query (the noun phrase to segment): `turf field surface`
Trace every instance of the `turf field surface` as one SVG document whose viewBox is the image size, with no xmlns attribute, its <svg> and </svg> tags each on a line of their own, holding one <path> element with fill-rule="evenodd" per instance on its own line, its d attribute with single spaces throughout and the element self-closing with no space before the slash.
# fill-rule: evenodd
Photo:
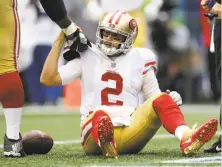
<svg viewBox="0 0 222 167">
<path fill-rule="evenodd" d="M 28 131 L 35 129 L 41 130 L 52 136 L 55 142 L 52 150 L 46 155 L 34 155 L 19 159 L 11 158 L 7 159 L 0 153 L 0 167 L 6 166 L 19 167 L 48 167 L 52 166 L 59 167 L 84 166 L 173 166 L 177 167 L 182 166 L 221 166 L 222 159 L 221 154 L 203 154 L 203 148 L 195 156 L 189 157 L 185 157 L 181 154 L 178 139 L 171 135 L 169 135 L 162 127 L 156 135 L 139 154 L 131 155 L 120 155 L 117 160 L 111 159 L 106 159 L 102 156 L 87 156 L 83 153 L 80 142 L 80 115 L 78 110 L 68 110 L 60 106 L 48 106 L 42 107 L 34 106 L 28 107 L 28 106 L 24 108 L 24 114 L 22 118 L 21 133 L 23 134 Z M 212 117 L 219 118 L 219 105 L 185 105 L 181 107 L 189 126 L 192 126 L 195 122 L 199 125 L 209 118 Z M 1 108 L 0 110 L 0 131 L 2 135 L 0 139 L 0 149 L 2 153 L 3 138 L 5 130 L 4 116 Z M 207 147 L 211 145 L 217 138 L 215 135 L 215 138 L 203 147 Z M 217 135 L 221 133 L 218 130 Z"/>
</svg>

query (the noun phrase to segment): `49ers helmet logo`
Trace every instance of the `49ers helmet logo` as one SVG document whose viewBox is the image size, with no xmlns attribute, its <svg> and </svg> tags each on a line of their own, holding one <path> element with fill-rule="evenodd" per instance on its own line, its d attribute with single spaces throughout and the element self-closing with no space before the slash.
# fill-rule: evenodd
<svg viewBox="0 0 222 167">
<path fill-rule="evenodd" d="M 133 30 L 135 30 L 137 27 L 137 23 L 135 19 L 131 19 L 133 20 L 130 20 L 129 25 L 129 27 Z"/>
<path fill-rule="evenodd" d="M 110 29 L 111 28 L 115 28 L 115 25 L 113 24 L 109 24 Z"/>
</svg>

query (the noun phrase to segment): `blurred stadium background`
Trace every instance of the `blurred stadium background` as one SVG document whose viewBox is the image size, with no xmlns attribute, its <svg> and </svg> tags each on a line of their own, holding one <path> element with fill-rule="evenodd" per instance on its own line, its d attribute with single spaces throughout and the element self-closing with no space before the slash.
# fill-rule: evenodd
<svg viewBox="0 0 222 167">
<path fill-rule="evenodd" d="M 220 86 L 210 74 L 214 73 L 209 67 L 212 63 L 212 55 L 208 53 L 210 49 L 211 29 L 212 21 L 202 15 L 205 14 L 200 7 L 200 0 L 191 1 L 179 0 L 139 0 L 134 2 L 133 6 L 138 8 L 130 12 L 135 17 L 139 23 L 140 34 L 134 46 L 151 48 L 156 54 L 158 61 L 158 76 L 160 86 L 163 92 L 167 89 L 178 91 L 181 95 L 184 103 L 217 103 L 220 99 Z M 78 107 L 80 103 L 80 94 L 81 94 L 79 81 L 75 81 L 69 85 L 64 87 L 55 87 L 51 88 L 41 85 L 39 81 L 40 74 L 45 60 L 51 47 L 53 41 L 60 30 L 55 23 L 53 23 L 43 11 L 37 0 L 22 0 L 19 5 L 19 10 L 21 25 L 21 46 L 19 62 L 20 62 L 20 72 L 23 82 L 25 90 L 25 100 L 27 105 L 64 105 L 70 108 Z M 70 17 L 83 29 L 83 31 L 92 42 L 96 41 L 96 32 L 98 22 L 105 10 L 109 12 L 110 8 L 102 10 L 98 0 L 64 0 Z M 60 65 L 66 63 L 61 56 Z M 125 5 L 123 9 L 132 7 Z"/>
<path fill-rule="evenodd" d="M 191 125 L 196 122 L 201 122 L 210 117 L 215 117 L 219 118 L 220 90 L 220 86 L 217 80 L 213 77 L 214 71 L 211 70 L 210 66 L 214 65 L 210 47 L 211 31 L 213 20 L 204 17 L 204 12 L 200 6 L 200 0 L 136 0 L 134 6 L 130 13 L 136 18 L 139 23 L 141 33 L 134 46 L 145 47 L 153 50 L 157 56 L 158 64 L 158 73 L 157 75 L 162 92 L 168 89 L 174 90 L 180 93 L 185 104 L 185 116 L 188 115 L 188 121 Z M 40 129 L 50 134 L 57 140 L 79 140 L 80 131 L 79 122 L 79 112 L 78 108 L 81 100 L 81 90 L 80 81 L 75 81 L 67 86 L 51 87 L 47 87 L 40 84 L 39 80 L 43 65 L 54 40 L 60 30 L 55 23 L 52 22 L 44 12 L 37 0 L 21 0 L 18 7 L 21 25 L 21 45 L 19 63 L 19 69 L 25 91 L 25 105 L 24 114 L 22 122 L 22 133 L 32 129 Z M 101 4 L 99 0 L 64 0 L 70 17 L 75 22 L 83 29 L 83 31 L 90 41 L 95 42 L 97 26 L 99 20 L 105 11 L 111 9 L 102 9 Z M 2 110 L 0 108 L 0 130 L 4 132 L 4 118 Z M 164 150 L 172 150 L 175 146 L 179 152 L 178 143 L 174 145 L 165 145 Z M 82 155 L 81 149 L 80 145 L 73 147 Z M 61 55 L 60 65 L 66 63 Z M 55 150 L 55 161 L 57 152 L 62 150 L 59 148 Z M 131 157 L 126 156 L 124 162 L 127 162 Z M 122 8 L 132 8 L 126 5 Z M 3 162 L 0 156 L 0 164 Z M 0 144 L 4 142 L 0 139 Z M 155 156 L 155 151 L 151 157 Z M 131 165 L 135 161 L 130 161 Z M 107 165 L 111 164 L 108 161 Z M 72 149 L 71 153 L 75 150 Z"/>
</svg>

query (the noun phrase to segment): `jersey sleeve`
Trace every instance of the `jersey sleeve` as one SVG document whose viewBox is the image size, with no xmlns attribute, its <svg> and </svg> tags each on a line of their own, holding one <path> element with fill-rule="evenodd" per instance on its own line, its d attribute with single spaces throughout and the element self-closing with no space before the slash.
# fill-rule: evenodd
<svg viewBox="0 0 222 167">
<path fill-rule="evenodd" d="M 68 62 L 67 64 L 59 68 L 58 71 L 60 75 L 62 81 L 62 85 L 64 85 L 69 84 L 69 83 L 77 78 L 81 77 L 82 69 L 81 71 L 82 67 L 81 69 L 82 65 L 82 61 L 81 58 L 77 58 L 73 60 Z"/>
<path fill-rule="evenodd" d="M 161 93 L 161 90 L 160 90 L 158 81 L 155 74 L 154 68 L 149 68 L 146 73 L 146 74 L 143 78 L 143 80 L 142 89 L 146 100 L 150 98 L 150 97 L 159 93 Z"/>
<path fill-rule="evenodd" d="M 156 58 L 155 54 L 150 50 L 146 49 L 143 49 L 141 52 L 141 56 L 142 56 L 144 60 L 144 64 L 142 72 L 142 76 L 144 77 L 147 73 L 149 69 L 153 68 L 153 69 L 156 74 L 157 69 L 157 65 Z"/>
<path fill-rule="evenodd" d="M 152 96 L 161 92 L 158 81 L 156 77 L 157 66 L 156 57 L 154 53 L 151 50 L 147 49 L 142 49 L 141 51 L 140 49 L 140 54 L 143 60 L 142 75 L 142 92 L 144 93 L 145 99 L 147 99 Z"/>
</svg>

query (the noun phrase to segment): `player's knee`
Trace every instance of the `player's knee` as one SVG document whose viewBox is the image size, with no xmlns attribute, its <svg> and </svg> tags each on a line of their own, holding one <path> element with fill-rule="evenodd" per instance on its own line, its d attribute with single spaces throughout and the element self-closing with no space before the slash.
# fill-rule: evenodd
<svg viewBox="0 0 222 167">
<path fill-rule="evenodd" d="M 109 117 L 109 116 L 105 111 L 100 109 L 101 110 L 96 110 L 93 116 L 92 121 L 92 129 L 93 127 L 94 131 L 97 131 L 98 127 L 98 125 L 100 121 L 103 117 Z"/>
<path fill-rule="evenodd" d="M 94 124 L 99 121 L 101 117 L 108 116 L 109 118 L 109 116 L 104 110 L 98 109 L 100 110 L 93 111 L 95 112 L 93 118 L 93 124 Z"/>
</svg>

